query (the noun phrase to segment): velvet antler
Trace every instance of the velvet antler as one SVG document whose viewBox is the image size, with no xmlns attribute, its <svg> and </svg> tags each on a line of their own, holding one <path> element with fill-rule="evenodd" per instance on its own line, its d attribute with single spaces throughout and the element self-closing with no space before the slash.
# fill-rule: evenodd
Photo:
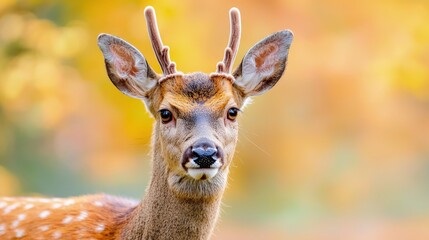
<svg viewBox="0 0 429 240">
<path fill-rule="evenodd" d="M 150 7 L 146 7 L 144 12 L 145 14 L 147 25 L 148 30 L 152 45 L 154 51 L 157 59 L 161 67 L 164 76 L 172 74 L 177 73 L 176 68 L 176 64 L 170 60 L 169 51 L 169 47 L 163 45 L 159 32 L 157 24 L 155 11 L 153 7 L 149 6 Z"/>
<path fill-rule="evenodd" d="M 225 53 L 223 61 L 218 63 L 217 66 L 217 73 L 225 73 L 229 74 L 231 71 L 232 65 L 233 63 L 238 50 L 241 33 L 241 26 L 240 13 L 238 9 L 233 7 L 230 11 L 230 36 L 228 45 L 226 49 L 225 48 Z"/>
</svg>

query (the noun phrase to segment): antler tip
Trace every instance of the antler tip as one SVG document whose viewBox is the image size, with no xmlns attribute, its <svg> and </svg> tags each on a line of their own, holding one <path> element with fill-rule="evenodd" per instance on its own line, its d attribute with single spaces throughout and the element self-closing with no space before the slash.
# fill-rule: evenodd
<svg viewBox="0 0 429 240">
<path fill-rule="evenodd" d="M 220 73 L 224 72 L 225 70 L 225 66 L 224 62 L 218 62 L 216 66 L 217 68 L 217 72 Z"/>
<path fill-rule="evenodd" d="M 232 7 L 230 10 L 230 15 L 239 15 L 240 13 L 239 9 L 235 7 Z"/>
<path fill-rule="evenodd" d="M 165 54 L 165 53 L 169 52 L 170 48 L 169 47 L 164 45 L 164 46 L 161 47 L 161 52 Z"/>
<path fill-rule="evenodd" d="M 152 6 L 147 6 L 144 10 L 144 14 L 147 16 L 153 14 L 154 14 L 155 10 Z"/>
</svg>

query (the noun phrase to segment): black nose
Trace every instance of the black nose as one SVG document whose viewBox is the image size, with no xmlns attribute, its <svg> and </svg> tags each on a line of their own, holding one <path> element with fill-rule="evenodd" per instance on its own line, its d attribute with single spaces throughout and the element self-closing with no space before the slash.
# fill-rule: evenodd
<svg viewBox="0 0 429 240">
<path fill-rule="evenodd" d="M 202 168 L 209 168 L 212 164 L 216 162 L 217 158 L 216 156 L 217 152 L 218 152 L 216 147 L 215 144 L 207 139 L 202 139 L 198 141 L 192 146 L 192 151 L 191 149 L 193 161 Z"/>
</svg>

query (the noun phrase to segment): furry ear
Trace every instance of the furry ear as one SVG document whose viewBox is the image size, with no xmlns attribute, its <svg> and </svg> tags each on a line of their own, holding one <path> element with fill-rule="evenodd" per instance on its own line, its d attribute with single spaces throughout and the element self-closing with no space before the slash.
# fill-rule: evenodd
<svg viewBox="0 0 429 240">
<path fill-rule="evenodd" d="M 151 69 L 143 55 L 133 46 L 120 38 L 106 34 L 102 34 L 98 36 L 98 44 L 104 56 L 108 75 L 113 84 L 122 92 L 127 95 L 136 98 L 144 98 L 146 92 L 153 88 L 157 84 L 159 76 Z"/>
<path fill-rule="evenodd" d="M 273 87 L 281 77 L 285 69 L 289 50 L 293 37 L 293 33 L 289 30 L 285 30 L 274 33 L 259 42 L 248 51 L 242 61 L 239 67 L 234 71 L 233 75 L 235 79 L 234 85 L 239 89 L 247 96 L 260 95 Z"/>
</svg>

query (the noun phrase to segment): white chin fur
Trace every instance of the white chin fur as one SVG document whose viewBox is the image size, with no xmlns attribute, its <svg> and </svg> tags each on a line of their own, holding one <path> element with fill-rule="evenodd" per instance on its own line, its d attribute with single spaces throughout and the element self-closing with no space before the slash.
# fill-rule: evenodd
<svg viewBox="0 0 429 240">
<path fill-rule="evenodd" d="M 217 168 L 189 168 L 187 171 L 189 175 L 193 178 L 197 180 L 204 179 L 210 179 L 214 177 L 218 172 L 219 169 Z"/>
</svg>

